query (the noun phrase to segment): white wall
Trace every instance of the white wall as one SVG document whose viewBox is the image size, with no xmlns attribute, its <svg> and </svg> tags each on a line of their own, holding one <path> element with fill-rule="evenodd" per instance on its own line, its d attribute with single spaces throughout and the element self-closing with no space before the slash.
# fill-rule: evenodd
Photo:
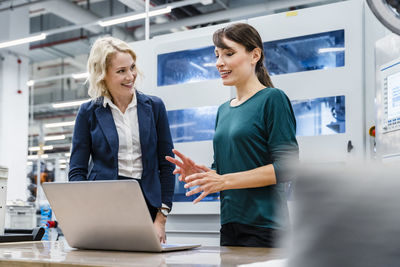
<svg viewBox="0 0 400 267">
<path fill-rule="evenodd" d="M 29 62 L 27 58 L 22 55 L 27 54 L 28 50 L 28 45 L 24 45 L 13 48 L 11 52 L 1 48 L 0 52 L 2 59 L 0 62 L 0 164 L 9 168 L 7 200 L 12 200 L 19 199 L 26 200 L 26 172 L 27 156 L 29 91 L 26 85 L 28 74 L 28 66 Z M 29 8 L 20 8 L 13 11 L 3 12 L 0 18 L 0 38 L 8 40 L 20 38 L 29 35 Z M 21 65 L 17 63 L 18 58 L 22 60 Z M 23 91 L 20 93 L 16 92 L 19 90 Z"/>
</svg>

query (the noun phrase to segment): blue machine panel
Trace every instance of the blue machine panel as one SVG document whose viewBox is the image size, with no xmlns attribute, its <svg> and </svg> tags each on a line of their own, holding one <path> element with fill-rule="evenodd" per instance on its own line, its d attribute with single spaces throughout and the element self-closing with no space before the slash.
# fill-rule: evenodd
<svg viewBox="0 0 400 267">
<path fill-rule="evenodd" d="M 266 56 L 265 64 L 270 74 L 275 75 L 306 71 L 342 67 L 345 65 L 345 53 L 344 30 L 337 30 L 328 32 L 277 40 L 264 43 L 264 49 Z M 161 86 L 188 83 L 220 78 L 220 76 L 215 66 L 216 61 L 214 51 L 214 46 L 208 46 L 202 48 L 179 51 L 168 53 L 158 55 L 157 85 Z"/>
<path fill-rule="evenodd" d="M 344 30 L 337 30 L 328 32 L 321 33 L 297 37 L 278 40 L 264 43 L 264 50 L 266 59 L 265 62 L 270 75 L 275 75 L 314 70 L 342 67 L 345 65 L 345 55 Z"/>
<path fill-rule="evenodd" d="M 157 79 L 157 86 L 163 86 L 177 84 L 188 83 L 219 78 L 220 76 L 216 68 L 215 63 L 216 62 L 214 50 L 214 46 L 209 46 L 203 48 L 179 51 L 158 55 L 157 68 L 158 66 Z"/>
<path fill-rule="evenodd" d="M 334 96 L 330 97 L 326 97 L 304 100 L 297 100 L 291 101 L 295 115 L 297 124 L 297 136 L 312 136 L 336 134 L 345 133 L 345 96 Z"/>
<path fill-rule="evenodd" d="M 187 109 L 177 110 L 171 110 L 167 112 L 169 121 L 172 138 L 174 143 L 199 141 L 212 140 L 214 135 L 215 127 L 215 122 L 218 106 L 207 106 L 205 107 L 191 108 Z"/>
</svg>

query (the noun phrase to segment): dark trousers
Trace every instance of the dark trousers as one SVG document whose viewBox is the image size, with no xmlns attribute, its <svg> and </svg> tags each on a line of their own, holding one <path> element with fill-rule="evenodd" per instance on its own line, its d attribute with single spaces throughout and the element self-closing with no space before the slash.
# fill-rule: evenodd
<svg viewBox="0 0 400 267">
<path fill-rule="evenodd" d="M 228 223 L 222 225 L 220 231 L 220 246 L 234 246 L 257 247 L 280 247 L 280 239 L 285 233 L 285 231 L 248 225 L 237 223 Z"/>
<path fill-rule="evenodd" d="M 158 210 L 157 208 L 150 205 L 146 197 L 145 198 L 145 194 L 143 194 L 144 197 L 150 214 L 153 221 L 154 223 Z M 137 179 L 123 176 L 118 176 L 118 180 L 128 180 L 133 179 L 139 182 L 140 187 L 141 185 L 141 179 Z M 142 191 L 143 193 L 143 189 L 141 187 Z"/>
</svg>

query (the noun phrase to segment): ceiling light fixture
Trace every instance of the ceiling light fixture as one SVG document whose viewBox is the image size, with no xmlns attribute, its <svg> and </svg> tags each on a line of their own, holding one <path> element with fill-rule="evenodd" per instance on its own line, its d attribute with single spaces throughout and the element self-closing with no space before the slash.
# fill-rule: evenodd
<svg viewBox="0 0 400 267">
<path fill-rule="evenodd" d="M 52 105 L 53 108 L 63 108 L 68 107 L 79 106 L 84 103 L 90 100 L 91 99 L 86 99 L 82 100 L 66 102 L 54 103 Z"/>
<path fill-rule="evenodd" d="M 38 159 L 38 155 L 28 155 L 28 160 L 33 160 Z M 41 158 L 44 159 L 48 158 L 48 154 L 43 154 L 42 153 Z"/>
<path fill-rule="evenodd" d="M 27 83 L 28 88 L 29 87 L 34 85 L 35 81 L 33 80 L 29 80 Z"/>
<path fill-rule="evenodd" d="M 119 24 L 127 22 L 146 18 L 147 13 L 145 11 L 144 13 L 140 13 L 128 16 L 112 19 L 104 21 L 102 20 L 98 21 L 98 24 L 103 27 Z M 151 17 L 169 13 L 171 12 L 172 8 L 171 6 L 167 6 L 167 7 L 155 10 L 148 12 L 148 16 Z"/>
<path fill-rule="evenodd" d="M 40 34 L 24 38 L 22 38 L 10 41 L 2 42 L 0 44 L 0 49 L 3 48 L 19 45 L 36 41 L 44 40 L 45 39 L 47 35 L 44 33 L 42 33 Z"/>
<path fill-rule="evenodd" d="M 34 147 L 30 147 L 28 150 L 33 152 L 34 151 L 39 151 L 40 149 L 40 147 L 38 146 Z M 53 146 L 49 145 L 51 146 L 42 146 L 43 151 L 46 150 L 53 150 Z"/>
<path fill-rule="evenodd" d="M 66 122 L 50 123 L 44 125 L 46 129 L 47 128 L 54 128 L 58 127 L 73 126 L 75 125 L 75 121 L 66 121 Z"/>
<path fill-rule="evenodd" d="M 87 72 L 83 73 L 71 74 L 72 78 L 75 79 L 84 79 L 88 78 L 89 74 L 90 73 Z"/>
<path fill-rule="evenodd" d="M 54 135 L 52 136 L 46 136 L 44 137 L 44 141 L 50 141 L 59 140 L 63 140 L 67 137 L 64 135 Z"/>
<path fill-rule="evenodd" d="M 87 73 L 75 73 L 71 74 L 66 74 L 53 76 L 39 79 L 34 80 L 30 80 L 27 82 L 27 86 L 32 86 L 37 83 L 42 82 L 46 82 L 55 80 L 66 79 L 71 77 L 76 80 L 81 79 L 87 78 L 90 75 Z"/>
</svg>

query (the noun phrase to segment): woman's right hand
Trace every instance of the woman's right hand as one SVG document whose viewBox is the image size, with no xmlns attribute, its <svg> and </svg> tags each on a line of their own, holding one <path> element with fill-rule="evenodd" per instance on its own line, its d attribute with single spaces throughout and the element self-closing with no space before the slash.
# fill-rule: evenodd
<svg viewBox="0 0 400 267">
<path fill-rule="evenodd" d="M 212 170 L 203 165 L 199 165 L 194 162 L 194 161 L 184 155 L 174 148 L 172 151 L 176 156 L 180 158 L 180 160 L 173 158 L 169 156 L 166 156 L 166 160 L 176 165 L 176 169 L 174 170 L 173 174 L 179 174 L 179 180 L 182 181 L 188 176 L 196 173 L 207 172 Z"/>
</svg>

